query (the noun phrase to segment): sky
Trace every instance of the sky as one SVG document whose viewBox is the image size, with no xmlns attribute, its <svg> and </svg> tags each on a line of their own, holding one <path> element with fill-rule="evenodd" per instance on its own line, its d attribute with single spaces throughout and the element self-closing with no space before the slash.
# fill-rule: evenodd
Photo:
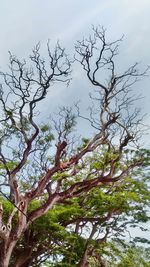
<svg viewBox="0 0 150 267">
<path fill-rule="evenodd" d="M 89 34 L 91 30 L 91 25 L 103 25 L 107 30 L 107 34 L 111 41 L 120 38 L 124 33 L 124 40 L 120 48 L 119 65 L 121 69 L 131 65 L 137 61 L 141 63 L 141 69 L 150 65 L 150 0 L 81 0 L 21 0 L 6 0 L 4 1 L 0 0 L 0 71 L 7 68 L 8 62 L 8 50 L 20 58 L 26 58 L 30 53 L 35 44 L 40 41 L 44 54 L 47 41 L 49 38 L 53 45 L 58 39 L 72 56 L 74 52 L 74 45 L 76 41 Z M 54 111 L 58 105 L 71 105 L 80 99 L 86 111 L 86 102 L 88 102 L 88 93 L 91 89 L 86 80 L 82 77 L 80 68 L 77 67 L 73 74 L 73 80 L 68 88 L 62 85 L 50 90 L 50 92 L 42 107 L 42 116 L 46 115 L 50 109 Z M 147 113 L 145 123 L 150 125 L 150 77 L 146 77 L 142 82 L 138 83 L 136 89 L 137 93 L 141 92 L 144 97 L 140 103 L 144 113 Z M 149 134 L 143 138 L 146 146 L 150 147 Z M 87 128 L 82 126 L 85 132 Z"/>
<path fill-rule="evenodd" d="M 112 40 L 119 38 L 124 34 L 124 40 L 120 47 L 119 66 L 122 70 L 138 61 L 141 63 L 141 69 L 150 65 L 150 55 L 149 51 L 150 43 L 150 18 L 149 14 L 150 8 L 150 0 L 95 0 L 54 0 L 23 0 L 6 0 L 4 1 L 0 0 L 0 63 L 0 71 L 6 69 L 8 64 L 8 50 L 20 58 L 26 58 L 30 53 L 35 44 L 40 41 L 41 45 L 41 49 L 45 54 L 46 43 L 49 38 L 53 45 L 58 39 L 62 46 L 66 47 L 67 52 L 72 55 L 74 54 L 74 45 L 77 40 L 88 35 L 91 31 L 91 26 L 103 25 L 107 30 L 108 37 Z M 70 105 L 80 99 L 82 103 L 82 107 L 86 107 L 88 100 L 88 93 L 91 89 L 86 80 L 82 77 L 80 67 L 77 67 L 72 74 L 73 79 L 68 89 L 60 84 L 53 89 L 52 87 L 46 100 L 42 105 L 43 114 L 45 114 L 51 109 L 53 112 L 57 106 L 64 105 Z M 137 85 L 137 93 L 141 93 L 144 97 L 138 105 L 142 105 L 143 112 L 148 114 L 145 120 L 145 124 L 150 124 L 150 109 L 149 105 L 150 101 L 149 80 L 149 76 Z M 143 137 L 147 145 L 150 146 L 149 136 Z"/>
</svg>

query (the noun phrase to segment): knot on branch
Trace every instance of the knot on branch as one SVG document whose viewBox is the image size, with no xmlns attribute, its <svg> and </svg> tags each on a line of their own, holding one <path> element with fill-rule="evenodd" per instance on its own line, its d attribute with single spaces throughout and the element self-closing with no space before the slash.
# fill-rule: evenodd
<svg viewBox="0 0 150 267">
<path fill-rule="evenodd" d="M 66 149 L 67 143 L 66 141 L 61 141 L 63 142 L 60 142 L 56 145 L 57 149 L 55 157 L 55 166 L 59 166 L 60 164 L 60 159 L 62 158 L 65 147 Z"/>
<path fill-rule="evenodd" d="M 61 151 L 67 146 L 67 142 L 65 141 L 61 141 L 63 142 L 60 142 L 56 145 L 57 149 Z"/>
<path fill-rule="evenodd" d="M 22 208 L 22 210 L 25 206 L 25 204 L 23 200 L 20 202 L 20 204 L 19 208 Z"/>
</svg>

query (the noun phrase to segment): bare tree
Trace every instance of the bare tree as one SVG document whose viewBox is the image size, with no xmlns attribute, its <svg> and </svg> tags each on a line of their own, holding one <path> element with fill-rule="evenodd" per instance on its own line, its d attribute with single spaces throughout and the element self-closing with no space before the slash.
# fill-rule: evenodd
<svg viewBox="0 0 150 267">
<path fill-rule="evenodd" d="M 0 259 L 1 267 L 7 267 L 11 261 L 11 256 L 18 240 L 20 240 L 22 235 L 35 220 L 51 209 L 58 203 L 63 203 L 65 200 L 80 196 L 83 192 L 87 192 L 95 187 L 99 187 L 103 184 L 111 184 L 122 180 L 129 173 L 134 169 L 142 165 L 143 159 L 142 155 L 133 160 L 130 159 L 121 170 L 118 170 L 117 163 L 122 159 L 124 149 L 131 144 L 135 145 L 140 133 L 139 130 L 139 125 L 141 121 L 138 116 L 139 111 L 135 109 L 131 113 L 131 107 L 136 97 L 130 95 L 132 85 L 138 81 L 138 79 L 146 75 L 146 71 L 140 73 L 137 68 L 137 64 L 133 65 L 121 74 L 116 74 L 115 58 L 118 53 L 118 46 L 121 40 L 113 42 L 107 42 L 104 28 L 93 28 L 93 37 L 77 42 L 75 47 L 76 53 L 76 59 L 82 66 L 89 80 L 96 89 L 98 96 L 92 98 L 97 104 L 97 110 L 91 109 L 89 120 L 96 132 L 92 138 L 80 146 L 74 146 L 71 150 L 72 144 L 71 134 L 76 122 L 76 117 L 69 108 L 62 108 L 59 113 L 60 117 L 58 121 L 51 119 L 49 125 L 41 125 L 36 118 L 38 105 L 47 95 L 49 89 L 57 82 L 69 83 L 70 79 L 71 64 L 64 50 L 58 43 L 53 53 L 47 44 L 48 57 L 47 61 L 41 57 L 39 44 L 34 48 L 30 57 L 32 66 L 28 68 L 26 61 L 20 61 L 10 53 L 10 64 L 8 73 L 0 72 L 3 82 L 1 85 L 0 96 L 1 107 L 0 134 L 1 138 L 0 145 L 0 161 L 2 172 L 1 192 L 4 194 L 3 190 L 6 185 L 9 189 L 10 193 L 9 199 L 13 203 L 14 207 L 6 222 L 3 221 L 3 209 L 2 204 L 0 210 L 0 220 L 1 252 Z M 113 159 L 107 159 L 106 169 L 100 169 L 90 175 L 86 175 L 84 168 L 87 154 L 105 148 L 108 153 L 113 153 Z M 37 198 L 41 200 L 41 205 L 33 210 L 29 212 L 29 206 L 31 202 Z M 16 267 L 25 266 L 25 256 L 14 263 Z M 106 69 L 107 80 L 103 82 L 101 78 L 101 71 Z M 58 133 L 54 136 L 52 132 L 52 124 Z M 81 173 L 84 174 L 79 182 L 76 177 Z M 55 143 L 55 151 L 50 147 Z M 79 111 L 78 109 L 78 115 L 82 117 Z"/>
</svg>

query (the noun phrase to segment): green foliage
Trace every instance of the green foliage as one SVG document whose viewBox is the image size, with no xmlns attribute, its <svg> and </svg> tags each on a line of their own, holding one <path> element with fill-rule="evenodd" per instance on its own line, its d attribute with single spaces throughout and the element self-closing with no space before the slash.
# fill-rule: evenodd
<svg viewBox="0 0 150 267">
<path fill-rule="evenodd" d="M 17 162 L 11 161 L 13 162 L 7 162 L 6 164 L 0 163 L 0 170 L 3 170 L 7 168 L 11 171 L 12 170 L 17 166 L 18 162 Z"/>
<path fill-rule="evenodd" d="M 120 254 L 117 260 L 119 262 L 112 264 L 110 264 L 110 266 L 115 267 L 133 267 L 137 266 L 142 267 L 150 267 L 150 250 L 145 248 L 145 249 L 141 247 L 134 247 L 130 246 L 132 247 L 128 247 L 120 252 Z"/>
<path fill-rule="evenodd" d="M 3 219 L 4 223 L 6 223 L 8 219 L 8 218 L 12 211 L 14 207 L 12 203 L 11 205 L 11 202 L 6 199 L 5 199 L 2 197 L 0 197 L 0 203 L 2 204 L 3 208 Z"/>
<path fill-rule="evenodd" d="M 132 227 L 137 227 L 141 223 L 146 223 L 149 219 L 147 212 L 147 208 L 150 204 L 149 188 L 147 186 L 147 178 L 143 173 L 144 178 L 141 179 L 142 172 L 139 170 L 134 178 L 128 176 L 121 183 L 109 185 L 103 185 L 99 188 L 94 188 L 89 192 L 60 204 L 55 205 L 48 213 L 36 220 L 30 228 L 33 232 L 33 236 L 39 236 L 34 246 L 38 249 L 41 243 L 45 248 L 45 254 L 48 250 L 50 257 L 47 261 L 47 266 L 52 267 L 66 266 L 67 267 L 71 266 L 76 267 L 83 253 L 87 240 L 89 244 L 94 250 L 96 255 L 101 255 L 103 259 L 110 260 L 110 267 L 129 267 L 136 266 L 137 262 L 134 257 L 130 257 L 130 250 L 126 247 L 124 239 L 122 239 L 122 235 L 125 234 L 128 224 Z M 88 240 L 86 234 L 87 229 L 89 232 L 91 227 L 89 224 L 90 218 L 94 218 L 97 223 L 97 234 L 99 230 L 103 235 L 108 228 L 111 233 L 111 240 L 115 239 L 114 243 L 109 241 L 103 242 L 98 242 L 94 239 Z M 40 200 L 32 201 L 28 211 L 29 213 L 39 207 L 46 200 L 42 199 Z M 89 257 L 90 267 L 94 267 L 99 266 L 98 259 L 94 256 Z M 140 259 L 139 261 L 142 267 L 148 267 L 149 265 Z M 23 238 L 21 242 L 22 249 L 28 245 Z M 79 227 L 80 231 L 74 232 L 78 222 L 83 226 Z M 56 175 L 55 180 L 62 178 L 61 177 L 61 173 Z M 137 238 L 133 242 L 143 242 L 143 240 Z M 66 172 L 65 183 L 69 175 Z M 127 253 L 123 252 L 122 245 Z M 110 219 L 108 214 L 112 214 Z M 143 225 L 143 231 L 145 229 Z"/>
<path fill-rule="evenodd" d="M 102 184 L 98 187 L 92 189 L 88 192 L 83 193 L 80 197 L 75 197 L 55 206 L 44 215 L 37 219 L 29 228 L 18 243 L 13 255 L 16 253 L 22 253 L 29 245 L 29 240 L 26 236 L 32 235 L 34 251 L 41 249 L 41 243 L 45 250 L 43 255 L 48 253 L 49 257 L 47 261 L 47 266 L 52 267 L 69 266 L 76 267 L 82 256 L 87 242 L 94 252 L 94 256 L 89 256 L 90 267 L 94 267 L 99 266 L 99 261 L 97 255 L 101 256 L 101 260 L 106 259 L 108 262 L 108 267 L 129 267 L 136 266 L 137 262 L 141 263 L 140 267 L 148 267 L 149 262 L 141 259 L 136 260 L 136 250 L 124 246 L 125 252 L 124 254 L 122 247 L 125 241 L 121 235 L 125 235 L 128 225 L 132 227 L 140 227 L 140 223 L 148 223 L 149 217 L 147 210 L 150 205 L 149 187 L 148 186 L 149 176 L 148 172 L 144 172 L 139 167 L 131 176 L 127 175 L 124 180 L 118 183 L 111 183 L 110 185 Z M 117 158 L 117 153 L 107 153 L 95 153 L 94 156 L 86 159 L 85 173 L 78 174 L 71 179 L 68 172 L 63 173 L 63 187 L 66 188 L 76 181 L 81 181 L 86 176 L 89 180 L 89 175 L 93 176 L 93 171 L 106 170 L 109 165 L 111 160 Z M 111 234 L 109 239 L 104 242 L 98 241 L 94 238 L 87 240 L 92 226 L 91 222 L 92 218 L 97 225 L 96 235 L 99 240 L 99 233 L 103 236 L 106 232 L 106 228 Z M 32 201 L 28 209 L 28 214 L 42 205 L 46 200 L 45 196 Z M 1 198 L 4 209 L 4 220 L 6 221 L 13 207 L 11 203 Z M 125 155 L 115 169 L 118 170 L 121 164 L 125 169 L 128 159 Z M 54 174 L 53 181 L 56 181 L 62 178 L 62 172 Z M 141 239 L 137 237 L 133 241 L 135 242 L 148 243 L 147 239 Z M 49 130 L 45 125 L 41 131 L 45 134 Z M 30 180 L 34 181 L 39 177 L 33 176 Z M 8 166 L 9 168 L 17 163 L 13 163 Z M 146 230 L 143 225 L 141 230 Z M 133 257 L 130 256 L 132 250 L 133 252 Z M 78 231 L 74 230 L 78 227 Z M 24 189 L 27 188 L 25 184 Z M 113 242 L 109 240 L 116 240 Z M 89 141 L 87 139 L 85 143 Z M 34 255 L 33 262 L 34 264 Z"/>
</svg>

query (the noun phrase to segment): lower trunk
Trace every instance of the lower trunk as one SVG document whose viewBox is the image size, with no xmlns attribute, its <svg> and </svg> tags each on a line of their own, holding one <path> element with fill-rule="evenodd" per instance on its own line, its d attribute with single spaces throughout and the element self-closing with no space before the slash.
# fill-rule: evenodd
<svg viewBox="0 0 150 267">
<path fill-rule="evenodd" d="M 78 265 L 78 267 L 89 267 L 88 258 L 88 247 L 87 247 L 84 252 L 84 254 L 83 254 L 81 259 Z"/>
<path fill-rule="evenodd" d="M 105 260 L 101 259 L 100 262 L 101 265 L 99 266 L 104 267 L 108 267 L 107 262 Z"/>
<path fill-rule="evenodd" d="M 0 249 L 0 267 L 8 267 L 10 262 L 11 255 L 14 247 L 16 245 L 16 241 L 10 241 L 12 242 L 8 242 L 10 243 L 6 245 L 7 244 L 3 244 L 3 245 Z"/>
<path fill-rule="evenodd" d="M 31 262 L 32 262 L 32 249 L 27 249 L 25 252 L 19 255 L 18 256 L 15 262 L 15 267 L 29 267 Z"/>
<path fill-rule="evenodd" d="M 21 257 L 16 263 L 15 267 L 28 267 L 32 265 L 30 265 L 31 261 L 30 257 L 28 258 L 29 257 L 24 258 L 26 257 L 23 258 L 23 256 L 21 260 Z"/>
</svg>

